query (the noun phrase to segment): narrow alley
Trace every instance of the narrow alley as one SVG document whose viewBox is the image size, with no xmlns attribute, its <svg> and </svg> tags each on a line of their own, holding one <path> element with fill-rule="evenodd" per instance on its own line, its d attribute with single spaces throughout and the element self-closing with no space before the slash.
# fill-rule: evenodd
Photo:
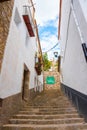
<svg viewBox="0 0 87 130">
<path fill-rule="evenodd" d="M 53 1 L 41 0 L 0 0 L 0 130 L 87 130 L 87 0 L 57 0 Z"/>
<path fill-rule="evenodd" d="M 32 101 L 28 102 L 25 107 L 21 109 L 18 114 L 14 116 L 9 120 L 8 124 L 7 124 L 3 126 L 3 130 L 85 130 L 87 129 L 87 125 L 81 115 L 79 115 L 77 111 L 70 101 L 68 99 L 63 93 L 60 88 L 60 84 L 59 86 L 55 88 L 56 87 L 50 89 L 46 89 L 42 92 L 35 98 Z"/>
</svg>

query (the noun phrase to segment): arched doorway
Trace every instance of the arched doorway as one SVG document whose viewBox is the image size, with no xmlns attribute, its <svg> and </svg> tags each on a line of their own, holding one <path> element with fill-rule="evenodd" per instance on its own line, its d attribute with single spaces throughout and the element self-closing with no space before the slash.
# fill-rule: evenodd
<svg viewBox="0 0 87 130">
<path fill-rule="evenodd" d="M 24 66 L 23 79 L 22 92 L 22 100 L 27 101 L 28 101 L 29 97 L 29 84 L 30 74 L 29 70 L 25 64 Z"/>
</svg>

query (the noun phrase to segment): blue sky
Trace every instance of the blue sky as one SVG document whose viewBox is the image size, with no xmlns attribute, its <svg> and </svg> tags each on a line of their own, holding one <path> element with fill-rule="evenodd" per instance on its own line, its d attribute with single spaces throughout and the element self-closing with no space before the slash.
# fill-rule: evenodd
<svg viewBox="0 0 87 130">
<path fill-rule="evenodd" d="M 41 45 L 42 51 L 45 52 L 49 50 L 58 43 L 59 43 L 58 38 L 58 17 L 59 5 L 58 7 L 59 3 L 58 0 L 53 1 L 45 0 L 34 0 L 36 12 L 36 18 L 38 26 L 39 32 L 40 41 Z M 53 52 L 58 51 L 59 53 L 59 46 L 60 45 L 56 46 L 57 47 L 51 50 L 53 51 L 49 51 L 48 54 L 49 59 L 52 59 L 54 57 Z"/>
<path fill-rule="evenodd" d="M 45 25 L 40 27 L 39 25 L 39 30 L 40 38 L 42 39 L 45 33 L 47 37 L 48 36 L 52 34 L 52 35 L 56 35 L 55 34 L 57 35 L 57 29 L 58 30 L 56 26 L 53 24 L 57 24 L 53 22 L 58 21 L 58 16 L 57 18 L 53 20 L 49 20 Z"/>
</svg>

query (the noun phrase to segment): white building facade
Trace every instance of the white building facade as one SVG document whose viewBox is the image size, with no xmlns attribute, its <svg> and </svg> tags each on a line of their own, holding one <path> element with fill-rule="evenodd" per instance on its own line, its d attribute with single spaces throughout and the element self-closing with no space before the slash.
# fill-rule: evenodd
<svg viewBox="0 0 87 130">
<path fill-rule="evenodd" d="M 34 22 L 34 17 L 35 9 L 32 0 L 15 0 L 14 3 L 11 20 L 10 22 L 10 26 L 8 35 L 5 48 L 4 53 L 3 61 L 0 76 L 0 97 L 2 112 L 3 114 L 5 110 L 4 107 L 7 107 L 8 110 L 11 109 L 11 115 L 15 111 L 19 109 L 18 105 L 21 106 L 22 102 L 27 101 L 28 101 L 28 99 L 36 94 L 36 91 L 42 91 L 43 89 L 43 75 L 42 71 L 38 76 L 38 74 L 35 68 L 35 57 L 37 52 L 38 54 L 38 44 L 36 28 L 37 27 Z M 13 106 L 17 109 L 15 110 L 13 110 L 9 107 Z M 5 113 L 5 116 L 8 115 L 9 111 L 8 113 Z"/>
<path fill-rule="evenodd" d="M 87 119 L 87 112 L 85 111 L 87 108 L 87 1 L 85 0 L 81 1 L 83 0 L 60 0 L 60 25 L 59 23 L 60 28 L 59 35 L 60 35 L 59 40 L 60 38 L 61 48 L 61 67 L 60 65 L 61 73 L 61 84 L 62 88 L 69 97 L 74 103 L 77 107 L 78 110 L 83 113 L 86 117 Z"/>
</svg>

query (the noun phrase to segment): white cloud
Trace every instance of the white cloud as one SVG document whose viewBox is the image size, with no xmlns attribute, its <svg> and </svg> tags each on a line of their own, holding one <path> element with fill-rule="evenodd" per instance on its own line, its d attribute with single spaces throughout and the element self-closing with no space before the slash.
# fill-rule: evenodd
<svg viewBox="0 0 87 130">
<path fill-rule="evenodd" d="M 58 17 L 57 15 L 54 19 L 50 19 L 46 21 L 43 20 L 41 23 L 40 25 L 39 23 L 39 27 L 41 27 L 45 26 L 43 27 L 50 26 L 58 28 Z"/>
<path fill-rule="evenodd" d="M 54 55 L 54 53 L 56 50 L 59 54 L 60 52 L 59 45 L 50 51 L 47 50 L 49 50 L 55 46 L 58 42 L 58 40 L 56 36 L 57 35 L 54 35 L 50 34 L 48 38 L 46 35 L 48 35 L 44 33 L 44 35 L 41 40 L 41 47 L 43 51 L 44 52 L 48 51 L 48 57 L 49 59 L 53 59 Z"/>
<path fill-rule="evenodd" d="M 46 37 L 44 36 L 41 40 L 41 44 L 42 50 L 44 47 L 46 52 L 47 51 L 51 48 L 56 44 L 57 44 L 58 41 L 56 36 L 51 34 L 51 35 L 48 36 L 50 37 Z"/>
<path fill-rule="evenodd" d="M 58 16 L 59 9 L 58 4 L 59 3 L 58 0 L 53 1 L 47 0 L 32 0 L 35 1 L 33 2 L 37 4 L 35 5 L 36 11 L 36 15 L 37 23 L 43 25 L 44 23 L 45 22 L 49 20 L 49 19 L 53 20 L 51 19 L 55 19 L 56 16 Z"/>
</svg>

